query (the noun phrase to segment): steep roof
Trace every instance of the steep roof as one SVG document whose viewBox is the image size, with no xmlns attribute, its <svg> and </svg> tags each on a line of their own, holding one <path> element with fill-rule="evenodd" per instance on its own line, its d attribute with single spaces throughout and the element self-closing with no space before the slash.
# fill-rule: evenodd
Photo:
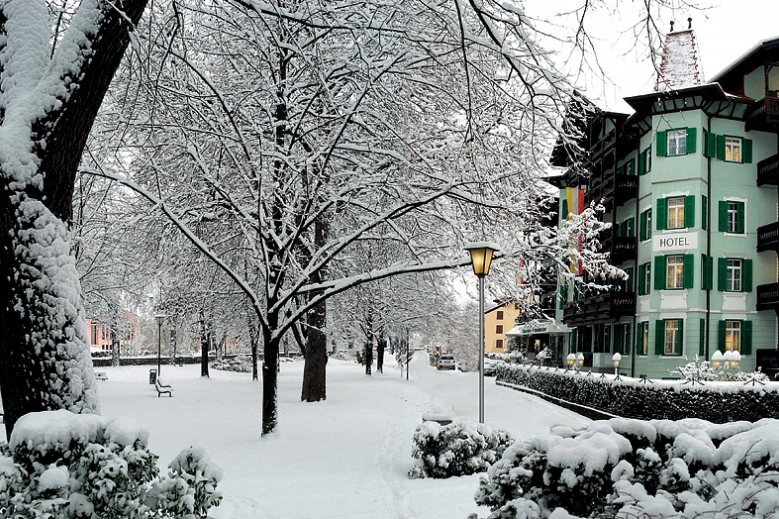
<svg viewBox="0 0 779 519">
<path fill-rule="evenodd" d="M 699 85 L 704 82 L 704 75 L 701 66 L 697 43 L 692 29 L 678 32 L 667 33 L 663 49 L 663 54 L 657 79 L 655 90 L 659 92 L 680 89 Z"/>
</svg>

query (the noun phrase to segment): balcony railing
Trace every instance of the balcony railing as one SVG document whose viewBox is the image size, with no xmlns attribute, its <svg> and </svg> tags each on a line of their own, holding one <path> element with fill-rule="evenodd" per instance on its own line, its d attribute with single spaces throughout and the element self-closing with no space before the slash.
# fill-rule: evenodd
<svg viewBox="0 0 779 519">
<path fill-rule="evenodd" d="M 779 153 L 757 163 L 757 186 L 770 185 L 779 185 Z"/>
<path fill-rule="evenodd" d="M 779 283 L 770 283 L 772 284 L 757 285 L 757 299 L 756 308 L 758 311 L 765 310 L 775 310 L 779 309 Z"/>
<path fill-rule="evenodd" d="M 746 125 L 746 130 L 775 131 L 779 130 L 779 98 L 773 97 L 766 97 L 763 99 L 755 102 L 750 105 L 745 112 Z"/>
<path fill-rule="evenodd" d="M 637 255 L 637 243 L 635 237 L 619 236 L 614 238 L 612 243 L 611 262 L 613 264 L 617 264 L 636 259 Z"/>
<path fill-rule="evenodd" d="M 562 322 L 570 326 L 576 326 L 616 321 L 618 317 L 634 315 L 636 305 L 636 294 L 631 292 L 609 292 L 567 303 L 564 309 Z"/>
<path fill-rule="evenodd" d="M 757 252 L 771 251 L 775 251 L 779 253 L 779 221 L 765 226 L 762 226 L 757 229 Z"/>
</svg>

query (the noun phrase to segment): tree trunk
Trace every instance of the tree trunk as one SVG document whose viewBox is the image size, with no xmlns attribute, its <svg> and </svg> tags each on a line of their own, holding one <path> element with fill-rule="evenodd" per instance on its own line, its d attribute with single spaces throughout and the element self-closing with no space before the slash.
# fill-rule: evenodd
<svg viewBox="0 0 779 519">
<path fill-rule="evenodd" d="M 96 115 L 129 41 L 129 32 L 140 18 L 148 0 L 127 0 L 121 13 L 114 3 L 99 3 L 100 16 L 90 20 L 92 13 L 87 10 L 80 26 L 71 30 L 84 32 L 85 41 L 72 49 L 81 61 L 79 65 L 66 66 L 66 58 L 73 64 L 73 56 L 52 55 L 59 65 L 48 66 L 49 51 L 42 55 L 40 47 L 19 45 L 39 29 L 38 20 L 46 20 L 44 2 L 40 3 L 42 12 L 35 13 L 35 3 L 20 9 L 11 2 L 0 2 L 0 33 L 7 42 L 6 52 L 0 64 L 0 74 L 5 77 L 0 89 L 6 103 L 0 111 L 0 141 L 15 143 L 10 153 L 0 155 L 0 327 L 0 391 L 2 397 L 6 430 L 9 437 L 17 420 L 29 412 L 58 409 L 87 413 L 99 412 L 97 389 L 87 342 L 80 288 L 66 222 L 71 218 L 73 189 L 80 159 Z M 10 24 L 31 14 L 33 21 L 29 25 Z M 38 96 L 20 95 L 20 90 L 41 90 Z M 30 103 L 54 102 L 47 108 Z M 16 119 L 6 125 L 12 113 Z M 56 90 L 46 85 L 59 85 Z"/>
<path fill-rule="evenodd" d="M 112 352 L 112 366 L 117 367 L 120 365 L 120 339 L 116 329 L 116 322 L 115 325 L 111 330 Z"/>
<path fill-rule="evenodd" d="M 210 377 L 209 373 L 208 358 L 209 347 L 210 339 L 210 331 L 207 330 L 207 327 L 203 321 L 201 331 L 201 377 Z"/>
<path fill-rule="evenodd" d="M 279 359 L 279 355 L 280 337 L 273 337 L 272 332 L 278 329 L 278 315 L 271 312 L 268 315 L 268 327 L 263 326 L 264 356 L 262 364 L 263 383 L 262 406 L 262 436 L 274 432 L 277 425 L 277 378 Z"/>
<path fill-rule="evenodd" d="M 383 336 L 380 335 L 377 348 L 377 370 L 379 373 L 383 373 L 383 365 L 385 349 L 385 341 Z"/>
<path fill-rule="evenodd" d="M 252 366 L 252 380 L 257 382 L 258 378 L 258 331 L 255 325 L 249 325 L 250 341 L 251 352 Z"/>
<path fill-rule="evenodd" d="M 328 361 L 327 350 L 327 336 L 323 330 L 326 324 L 326 302 L 323 301 L 316 305 L 308 315 L 308 324 L 307 345 L 305 349 L 305 362 L 301 400 L 309 402 L 321 401 L 326 399 L 326 366 Z"/>
<path fill-rule="evenodd" d="M 176 360 L 177 351 L 176 336 L 176 330 L 175 326 L 171 326 L 170 331 L 170 363 L 175 366 Z"/>
</svg>

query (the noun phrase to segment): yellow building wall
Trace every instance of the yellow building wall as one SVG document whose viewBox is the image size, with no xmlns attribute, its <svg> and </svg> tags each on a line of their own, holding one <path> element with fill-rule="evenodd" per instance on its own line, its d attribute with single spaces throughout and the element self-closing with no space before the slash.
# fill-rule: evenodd
<svg viewBox="0 0 779 519">
<path fill-rule="evenodd" d="M 485 353 L 502 353 L 506 351 L 507 343 L 505 333 L 511 330 L 514 326 L 515 320 L 519 313 L 516 303 L 511 302 L 489 310 L 485 312 L 484 320 L 485 340 Z"/>
</svg>

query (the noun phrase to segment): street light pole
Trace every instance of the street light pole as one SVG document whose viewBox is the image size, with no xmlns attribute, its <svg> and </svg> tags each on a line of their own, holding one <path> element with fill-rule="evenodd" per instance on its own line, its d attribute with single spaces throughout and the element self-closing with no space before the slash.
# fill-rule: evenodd
<svg viewBox="0 0 779 519">
<path fill-rule="evenodd" d="M 473 270 L 479 281 L 479 389 L 479 423 L 484 423 L 484 362 L 485 346 L 484 323 L 484 277 L 488 274 L 494 252 L 500 250 L 497 246 L 491 243 L 483 242 L 466 244 L 464 248 L 470 253 Z"/>
<path fill-rule="evenodd" d="M 162 314 L 159 314 L 155 316 L 158 326 L 158 351 L 157 374 L 157 378 L 159 378 L 161 369 L 161 327 L 165 319 L 166 315 Z"/>
</svg>

